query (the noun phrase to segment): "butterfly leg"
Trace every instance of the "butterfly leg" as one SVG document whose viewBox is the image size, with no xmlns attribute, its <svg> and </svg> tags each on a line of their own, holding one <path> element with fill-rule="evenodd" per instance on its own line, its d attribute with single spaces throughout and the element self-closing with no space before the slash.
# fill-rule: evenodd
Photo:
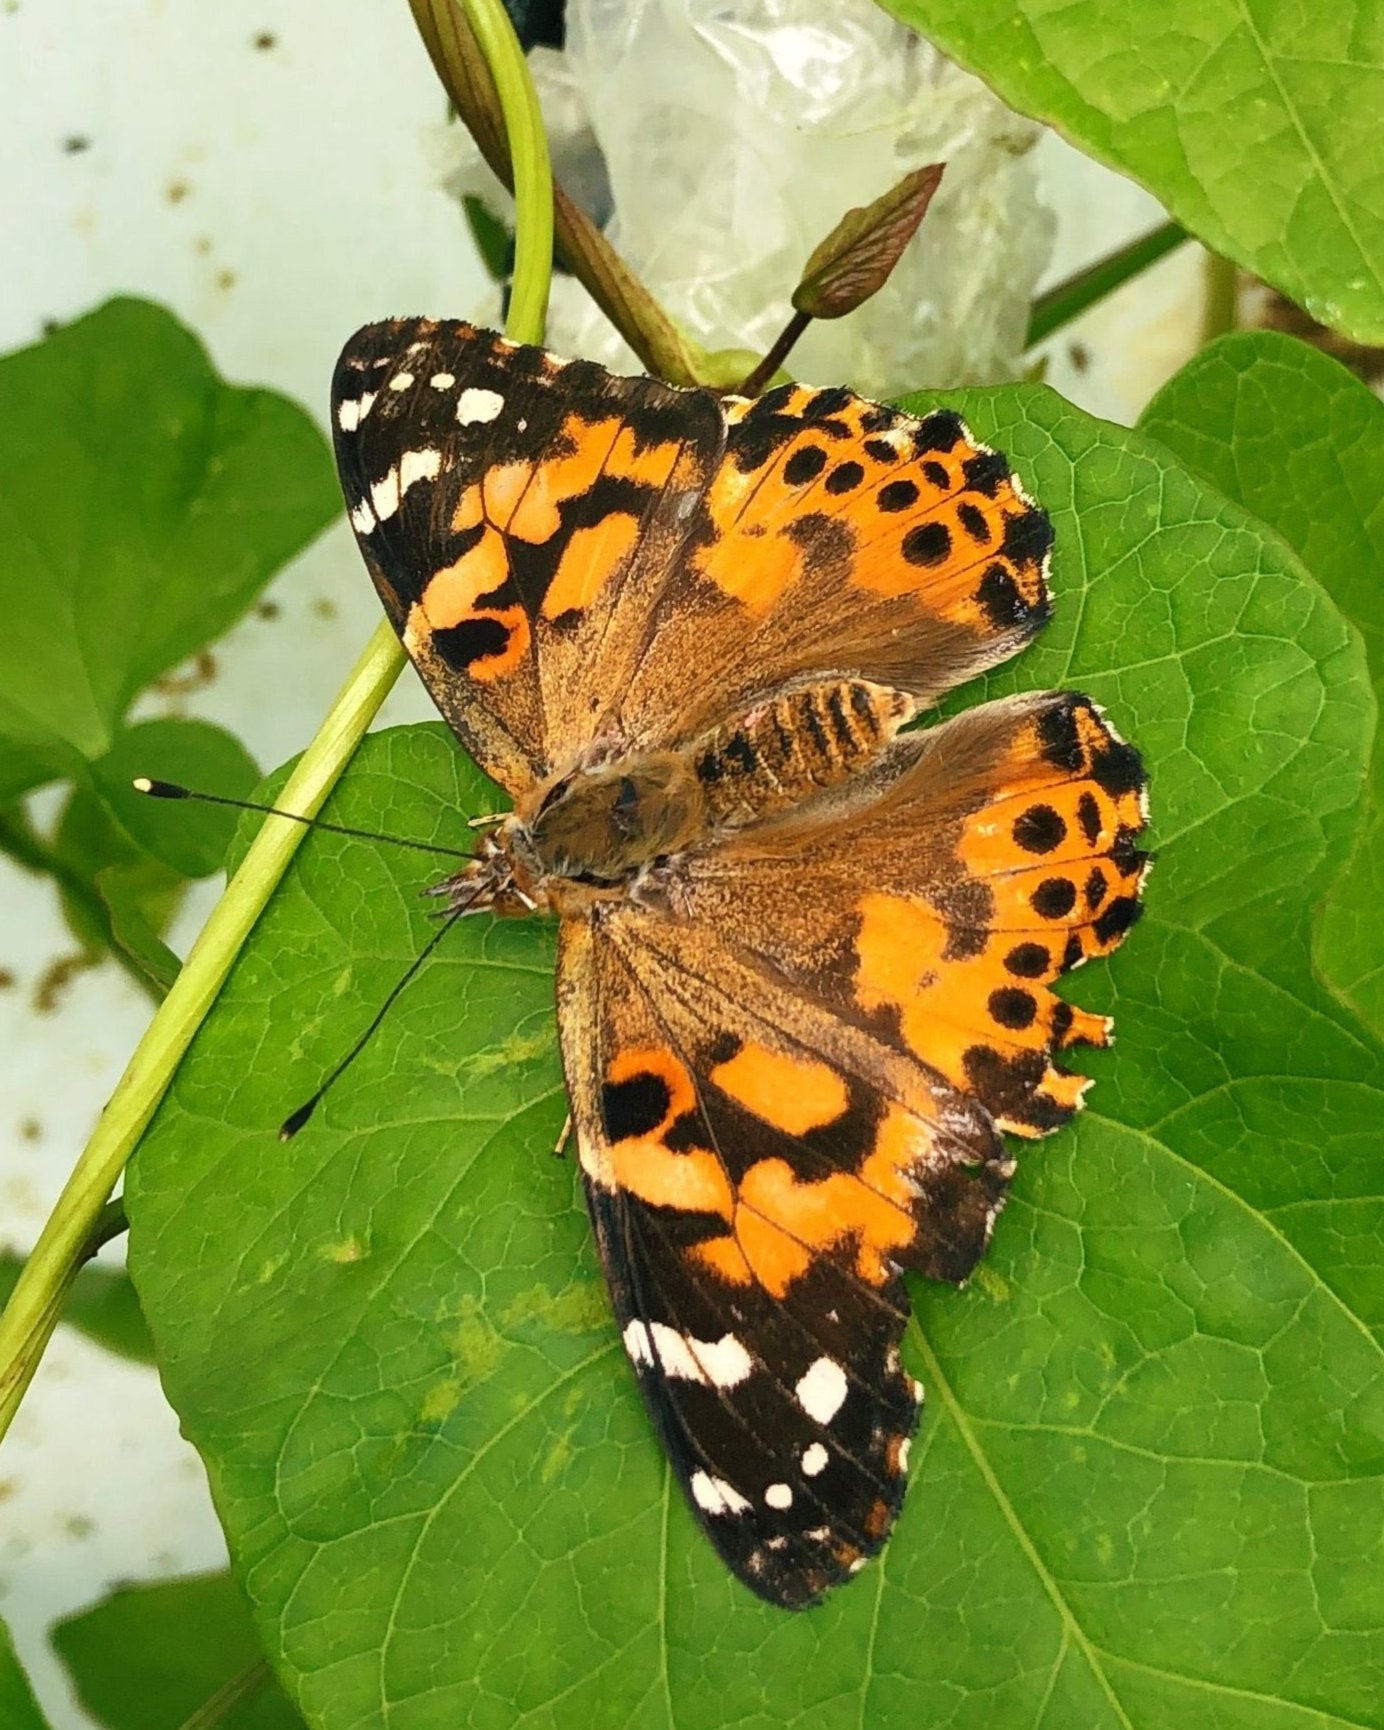
<svg viewBox="0 0 1384 1730">
<path fill-rule="evenodd" d="M 566 1116 L 561 1131 L 552 1151 L 555 1158 L 563 1158 L 570 1138 L 573 1126 L 573 1119 L 570 1110 Z"/>
</svg>

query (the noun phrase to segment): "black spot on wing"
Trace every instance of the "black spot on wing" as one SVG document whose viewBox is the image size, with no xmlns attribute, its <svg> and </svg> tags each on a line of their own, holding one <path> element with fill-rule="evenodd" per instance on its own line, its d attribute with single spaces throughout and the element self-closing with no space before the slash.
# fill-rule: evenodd
<svg viewBox="0 0 1384 1730">
<path fill-rule="evenodd" d="M 944 453 L 950 452 L 965 436 L 965 427 L 960 417 L 951 411 L 937 410 L 925 416 L 914 431 L 913 437 L 914 453 L 919 456 L 932 451 Z"/>
<path fill-rule="evenodd" d="M 655 1073 L 642 1073 L 617 1083 L 607 1083 L 602 1090 L 602 1114 L 607 1134 L 613 1142 L 649 1134 L 663 1122 L 672 1101 L 666 1081 Z"/>
<path fill-rule="evenodd" d="M 1036 507 L 1030 507 L 1021 513 L 1007 518 L 1002 546 L 1005 555 L 1018 564 L 1040 563 L 1050 551 L 1053 544 L 1054 534 L 1051 523 L 1045 512 Z"/>
<path fill-rule="evenodd" d="M 501 620 L 485 617 L 467 618 L 457 625 L 436 630 L 431 633 L 431 648 L 444 663 L 455 671 L 464 672 L 477 662 L 504 653 L 510 642 L 512 628 Z"/>
<path fill-rule="evenodd" d="M 965 460 L 962 466 L 966 486 L 971 489 L 991 498 L 995 497 L 1002 483 L 1010 478 L 1011 470 L 1004 455 L 995 451 L 984 451 Z"/>
<path fill-rule="evenodd" d="M 904 537 L 901 547 L 902 557 L 910 564 L 925 567 L 932 567 L 943 563 L 951 553 L 951 535 L 945 524 L 938 522 L 926 522 L 911 528 Z"/>
</svg>

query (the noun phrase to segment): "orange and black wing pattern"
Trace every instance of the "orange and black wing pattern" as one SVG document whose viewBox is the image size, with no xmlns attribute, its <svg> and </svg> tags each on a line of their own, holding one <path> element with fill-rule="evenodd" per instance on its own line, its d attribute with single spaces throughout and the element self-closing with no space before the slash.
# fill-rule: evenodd
<svg viewBox="0 0 1384 1730">
<path fill-rule="evenodd" d="M 846 672 L 910 693 L 921 705 L 1019 650 L 1050 615 L 1046 568 L 1053 535 L 1047 515 L 1028 498 L 1003 455 L 975 441 L 957 414 L 943 409 L 918 418 L 866 400 L 845 389 L 788 385 L 755 400 L 725 399 L 726 445 L 677 580 L 661 597 L 647 654 L 621 712 L 625 730 L 636 739 L 666 736 L 671 727 L 695 728 L 709 713 L 729 713 L 755 697 L 806 675 Z M 682 688 L 694 667 L 698 701 L 681 720 L 667 714 L 668 691 Z"/>
<path fill-rule="evenodd" d="M 1088 698 L 1075 693 L 1037 693 L 978 707 L 932 729 L 899 737 L 872 779 L 830 815 L 795 818 L 689 860 L 677 896 L 692 918 L 736 931 L 766 962 L 868 1026 L 984 1106 L 1003 1129 L 1025 1136 L 1042 1135 L 1069 1120 L 1088 1084 L 1062 1061 L 1073 1045 L 1105 1045 L 1109 1026 L 1051 989 L 1060 976 L 1116 947 L 1139 916 L 1148 856 L 1138 844 L 1146 822 L 1146 779 L 1139 757 Z"/>
<path fill-rule="evenodd" d="M 960 1281 L 983 1251 L 1013 1167 L 987 1114 L 908 1058 L 772 976 L 711 929 L 614 909 L 564 926 L 559 971 L 560 1029 L 589 1206 L 622 1337 L 655 1425 L 693 1512 L 730 1566 L 760 1596 L 800 1608 L 855 1571 L 883 1545 L 901 1504 L 921 1390 L 903 1368 L 898 1349 L 909 1311 L 901 1268 Z"/>
<path fill-rule="evenodd" d="M 457 322 L 410 319 L 366 326 L 347 343 L 333 379 L 332 432 L 350 520 L 386 609 L 437 706 L 477 761 L 512 793 L 533 783 L 599 733 L 641 653 L 654 600 L 676 565 L 725 437 L 719 405 L 709 393 L 676 391 L 647 378 L 628 379 Z"/>
</svg>

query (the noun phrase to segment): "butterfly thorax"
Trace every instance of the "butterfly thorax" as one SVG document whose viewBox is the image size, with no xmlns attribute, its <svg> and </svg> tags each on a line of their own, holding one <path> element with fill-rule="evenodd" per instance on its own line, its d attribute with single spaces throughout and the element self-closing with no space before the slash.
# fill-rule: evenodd
<svg viewBox="0 0 1384 1730">
<path fill-rule="evenodd" d="M 659 863 L 806 804 L 856 775 L 880 753 L 915 708 L 910 697 L 866 680 L 832 679 L 793 687 L 704 733 L 682 749 L 614 754 L 599 745 L 600 758 L 555 775 L 531 794 L 494 834 L 477 863 L 484 869 L 457 878 L 458 898 L 481 888 L 472 904 L 516 913 L 539 907 L 565 913 L 592 899 L 624 898 L 631 885 Z"/>
</svg>

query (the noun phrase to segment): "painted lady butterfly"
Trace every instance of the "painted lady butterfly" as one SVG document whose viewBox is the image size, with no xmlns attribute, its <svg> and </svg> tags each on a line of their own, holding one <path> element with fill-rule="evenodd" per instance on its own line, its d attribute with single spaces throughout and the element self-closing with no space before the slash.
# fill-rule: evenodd
<svg viewBox="0 0 1384 1730">
<path fill-rule="evenodd" d="M 882 1546 L 899 1509 L 921 1391 L 899 1361 L 908 1303 L 901 1269 L 962 1282 L 983 1252 L 1015 1167 L 1000 1132 L 1040 1136 L 1071 1117 L 1087 1084 L 1053 1059 L 1076 1042 L 1106 1043 L 1109 1024 L 1052 992 L 1057 976 L 1117 945 L 1139 914 L 1146 810 L 1141 760 L 1083 695 L 1041 692 L 989 703 L 926 730 L 900 730 L 944 692 L 1020 650 L 1047 619 L 1050 526 L 997 452 L 976 444 L 952 412 L 913 418 L 839 388 L 780 387 L 753 401 L 621 377 L 457 323 L 405 320 L 367 326 L 348 343 L 334 379 L 333 432 L 351 519 L 381 598 L 428 690 L 466 748 L 515 803 L 447 888 L 452 906 L 559 917 L 559 1037 L 587 1198 L 619 1328 L 655 1425 L 693 1510 L 729 1567 L 754 1591 L 783 1606 L 808 1605 Z"/>
</svg>

